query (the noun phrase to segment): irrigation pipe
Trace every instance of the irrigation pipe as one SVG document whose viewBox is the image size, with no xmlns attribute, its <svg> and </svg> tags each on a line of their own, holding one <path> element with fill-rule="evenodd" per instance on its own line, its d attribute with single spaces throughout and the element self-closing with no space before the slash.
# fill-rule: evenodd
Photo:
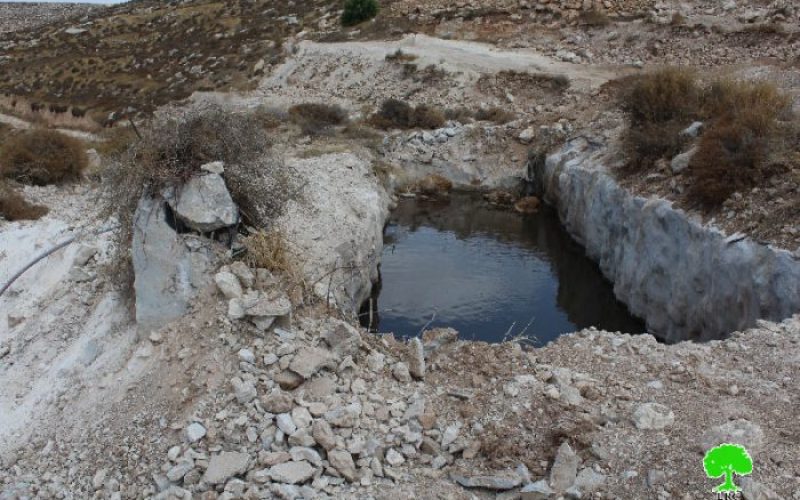
<svg viewBox="0 0 800 500">
<path fill-rule="evenodd" d="M 79 238 L 80 234 L 73 235 L 73 236 L 53 247 L 43 252 L 35 257 L 27 264 L 10 278 L 8 282 L 4 284 L 0 290 L 0 297 L 10 288 L 12 284 L 26 272 L 39 262 L 59 250 L 67 246 L 75 241 Z M 120 226 L 113 226 L 95 231 L 89 234 L 96 236 L 112 231 L 118 228 Z"/>
</svg>

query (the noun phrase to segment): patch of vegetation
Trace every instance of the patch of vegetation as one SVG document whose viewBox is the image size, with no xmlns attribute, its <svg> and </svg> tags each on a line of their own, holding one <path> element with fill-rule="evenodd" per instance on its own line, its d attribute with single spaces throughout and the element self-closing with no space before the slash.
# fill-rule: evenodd
<svg viewBox="0 0 800 500">
<path fill-rule="evenodd" d="M 586 26 L 595 27 L 604 27 L 611 24 L 611 20 L 606 13 L 598 9 L 592 9 L 590 10 L 582 11 L 579 17 L 579 23 Z"/>
<path fill-rule="evenodd" d="M 719 206 L 735 192 L 741 192 L 756 187 L 775 175 L 788 170 L 794 160 L 790 151 L 799 127 L 791 112 L 791 100 L 770 83 L 723 79 L 704 86 L 692 71 L 678 68 L 668 68 L 628 80 L 623 86 L 622 105 L 629 118 L 629 127 L 624 137 L 630 171 L 639 171 L 653 167 L 659 159 L 669 159 L 685 150 L 689 139 L 680 133 L 695 120 L 702 120 L 706 125 L 688 169 L 691 182 L 688 192 L 689 200 L 708 208 Z"/>
<path fill-rule="evenodd" d="M 447 120 L 456 121 L 463 124 L 468 123 L 473 121 L 475 117 L 473 111 L 465 107 L 459 107 L 455 108 L 449 108 L 445 110 L 444 114 Z"/>
<path fill-rule="evenodd" d="M 775 175 L 786 171 L 791 167 L 783 160 L 789 156 L 787 150 L 796 148 L 788 138 L 796 128 L 791 116 L 791 100 L 782 94 L 771 84 L 764 82 L 755 83 L 729 80 L 717 82 L 711 86 L 707 96 L 705 114 L 714 123 L 701 138 L 696 151 L 689 164 L 689 172 L 693 181 L 688 193 L 694 200 L 707 207 L 719 206 L 735 192 L 741 192 L 759 185 Z"/>
<path fill-rule="evenodd" d="M 9 221 L 28 220 L 35 220 L 40 218 L 48 213 L 48 208 L 44 206 L 36 205 L 29 202 L 21 195 L 5 183 L 3 181 L 0 185 L 0 216 Z"/>
<path fill-rule="evenodd" d="M 409 54 L 402 51 L 399 47 L 395 52 L 387 54 L 385 57 L 386 62 L 405 63 L 410 62 L 416 60 L 417 56 L 413 54 Z"/>
<path fill-rule="evenodd" d="M 487 108 L 480 108 L 475 114 L 475 119 L 481 121 L 489 121 L 498 124 L 504 124 L 514 120 L 517 117 L 511 112 L 498 107 L 491 107 Z"/>
<path fill-rule="evenodd" d="M 169 187 L 179 185 L 200 172 L 200 166 L 213 161 L 224 161 L 226 184 L 246 223 L 256 227 L 265 227 L 282 212 L 288 199 L 298 196 L 299 190 L 287 168 L 271 151 L 266 133 L 255 113 L 234 113 L 215 106 L 203 109 L 186 111 L 170 110 L 169 118 L 158 120 L 141 129 L 142 138 L 114 158 L 104 177 L 104 194 L 107 213 L 116 215 L 121 224 L 119 249 L 128 249 L 134 214 L 139 201 L 145 195 L 154 195 Z"/>
<path fill-rule="evenodd" d="M 259 231 L 244 238 L 243 243 L 246 250 L 245 259 L 249 266 L 255 268 L 263 268 L 275 273 L 291 275 L 295 274 L 295 267 L 293 262 L 290 257 L 292 253 L 289 248 L 284 235 L 279 229 L 272 229 L 268 231 Z"/>
<path fill-rule="evenodd" d="M 683 68 L 670 67 L 628 79 L 628 89 L 623 90 L 622 101 L 622 107 L 628 113 L 633 124 L 652 123 L 665 123 L 675 120 L 684 120 L 695 115 L 699 110 L 701 98 L 701 90 L 698 85 L 695 73 L 691 70 Z"/>
<path fill-rule="evenodd" d="M 289 107 L 289 116 L 292 121 L 300 126 L 303 133 L 312 136 L 319 135 L 328 131 L 334 126 L 345 124 L 348 120 L 348 114 L 341 106 L 318 103 L 305 103 Z"/>
<path fill-rule="evenodd" d="M 443 127 L 446 121 L 445 115 L 442 111 L 435 107 L 423 104 L 414 107 L 403 101 L 396 99 L 387 99 L 382 104 L 380 109 L 371 119 L 371 123 L 376 127 L 385 129 L 394 128 L 407 129 L 418 128 L 433 129 Z"/>
<path fill-rule="evenodd" d="M 82 143 L 76 139 L 54 131 L 39 129 L 35 129 L 11 135 L 5 142 L 0 153 L 0 176 L 28 184 L 40 185 L 57 184 L 77 180 L 88 164 L 88 160 Z"/>
<path fill-rule="evenodd" d="M 373 18 L 378 14 L 379 6 L 377 0 L 345 0 L 344 9 L 341 20 L 343 26 L 353 26 Z"/>
</svg>

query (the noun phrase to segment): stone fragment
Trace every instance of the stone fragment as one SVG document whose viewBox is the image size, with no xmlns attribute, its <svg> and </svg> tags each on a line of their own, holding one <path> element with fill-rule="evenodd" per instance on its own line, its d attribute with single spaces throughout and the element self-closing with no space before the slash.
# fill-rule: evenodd
<svg viewBox="0 0 800 500">
<path fill-rule="evenodd" d="M 238 355 L 239 359 L 247 363 L 251 364 L 255 363 L 255 354 L 249 349 L 243 348 L 238 351 Z"/>
<path fill-rule="evenodd" d="M 487 475 L 465 476 L 456 474 L 452 476 L 452 479 L 465 488 L 479 488 L 497 491 L 504 491 L 514 489 L 521 485 L 521 479 L 515 475 Z"/>
<path fill-rule="evenodd" d="M 392 372 L 394 378 L 401 382 L 411 382 L 411 377 L 410 372 L 407 364 L 403 362 L 399 362 L 394 365 Z"/>
<path fill-rule="evenodd" d="M 361 343 L 361 336 L 358 330 L 350 324 L 343 322 L 338 322 L 337 326 L 327 332 L 324 338 L 330 347 L 332 351 L 342 358 L 349 355 L 352 356 L 357 353 Z"/>
<path fill-rule="evenodd" d="M 269 470 L 269 475 L 272 480 L 280 483 L 291 484 L 297 484 L 307 482 L 314 474 L 316 469 L 312 465 L 305 461 L 294 461 L 279 464 L 272 466 Z"/>
<path fill-rule="evenodd" d="M 221 175 L 224 173 L 224 162 L 220 161 L 215 161 L 201 165 L 200 169 L 203 171 L 214 174 Z"/>
<path fill-rule="evenodd" d="M 176 482 L 182 479 L 188 472 L 194 468 L 194 462 L 190 460 L 179 460 L 166 474 L 167 478 L 172 482 Z"/>
<path fill-rule="evenodd" d="M 245 405 L 257 397 L 257 391 L 254 385 L 251 381 L 242 381 L 242 379 L 235 377 L 230 381 L 234 388 L 235 396 L 238 402 Z"/>
<path fill-rule="evenodd" d="M 528 127 L 521 132 L 518 136 L 518 140 L 523 144 L 529 144 L 535 137 L 536 133 L 534 127 Z"/>
<path fill-rule="evenodd" d="M 564 492 L 574 484 L 576 479 L 578 466 L 581 460 L 566 441 L 561 444 L 557 452 L 550 474 L 550 487 L 559 492 Z"/>
<path fill-rule="evenodd" d="M 405 462 L 405 458 L 394 448 L 391 448 L 386 452 L 385 459 L 388 464 L 392 466 L 396 466 L 400 465 Z"/>
<path fill-rule="evenodd" d="M 742 419 L 737 419 L 714 427 L 703 433 L 699 441 L 700 451 L 705 452 L 714 447 L 724 443 L 732 443 L 739 444 L 745 447 L 752 456 L 762 451 L 764 440 L 764 433 L 760 426 L 748 420 Z"/>
<path fill-rule="evenodd" d="M 168 224 L 164 201 L 160 198 L 141 198 L 134 215 L 133 232 L 131 248 L 134 276 L 135 307 L 137 326 L 147 332 L 161 328 L 167 323 L 184 315 L 188 309 L 189 302 L 213 280 L 211 270 L 214 257 L 209 245 L 202 239 L 188 235 L 180 235 Z"/>
<path fill-rule="evenodd" d="M 453 443 L 457 439 L 460 432 L 461 425 L 455 424 L 447 427 L 442 435 L 442 440 L 441 445 L 444 450 Z"/>
<path fill-rule="evenodd" d="M 357 471 L 351 454 L 344 450 L 336 449 L 328 452 L 328 459 L 332 467 L 338 471 L 348 482 L 354 482 L 357 478 Z"/>
<path fill-rule="evenodd" d="M 408 348 L 408 370 L 413 377 L 419 379 L 424 379 L 426 368 L 423 346 L 421 339 L 416 336 L 409 341 Z"/>
<path fill-rule="evenodd" d="M 276 426 L 287 435 L 293 434 L 298 430 L 290 415 L 286 413 L 277 415 L 276 420 Z"/>
<path fill-rule="evenodd" d="M 670 168 L 672 172 L 676 174 L 682 172 L 688 168 L 692 158 L 697 153 L 697 149 L 698 148 L 694 147 L 683 153 L 679 154 L 672 158 L 670 162 Z"/>
<path fill-rule="evenodd" d="M 196 422 L 191 424 L 186 428 L 185 432 L 186 438 L 189 443 L 194 443 L 200 440 L 205 436 L 207 431 L 205 427 L 199 423 Z"/>
<path fill-rule="evenodd" d="M 218 484 L 223 483 L 232 477 L 244 473 L 247 469 L 249 461 L 249 455 L 245 453 L 235 452 L 224 452 L 224 451 L 211 457 L 208 467 L 203 476 L 202 480 L 209 484 Z"/>
<path fill-rule="evenodd" d="M 241 298 L 243 294 L 242 288 L 238 278 L 232 273 L 224 271 L 216 274 L 214 278 L 216 286 L 220 291 L 228 300 Z"/>
<path fill-rule="evenodd" d="M 293 371 L 289 370 L 285 370 L 275 375 L 274 380 L 279 385 L 281 389 L 286 390 L 293 390 L 300 386 L 304 382 L 304 378 Z"/>
<path fill-rule="evenodd" d="M 304 347 L 295 355 L 289 367 L 289 369 L 303 377 L 306 380 L 323 368 L 335 369 L 337 365 L 336 357 L 329 351 L 315 347 Z"/>
<path fill-rule="evenodd" d="M 606 482 L 606 476 L 597 472 L 590 468 L 585 468 L 579 472 L 573 486 L 579 490 L 582 494 L 591 494 Z"/>
<path fill-rule="evenodd" d="M 179 219 L 192 229 L 201 232 L 209 232 L 231 226 L 238 222 L 238 208 L 233 201 L 222 177 L 218 174 L 209 173 L 209 174 L 192 177 L 181 187 L 175 195 L 168 197 L 168 202 Z"/>
<path fill-rule="evenodd" d="M 521 500 L 547 500 L 555 497 L 556 493 L 549 486 L 546 480 L 541 480 L 536 482 L 525 485 L 520 491 Z"/>
<path fill-rule="evenodd" d="M 686 136 L 691 138 L 695 138 L 699 136 L 702 132 L 704 128 L 704 123 L 699 121 L 695 121 L 688 127 L 681 132 L 681 135 Z"/>
<path fill-rule="evenodd" d="M 293 446 L 289 452 L 293 461 L 306 461 L 318 468 L 322 463 L 322 459 L 319 453 L 311 447 L 305 446 Z"/>
<path fill-rule="evenodd" d="M 360 404 L 356 402 L 345 406 L 335 408 L 325 413 L 324 417 L 326 421 L 332 425 L 339 427 L 345 427 L 350 428 L 355 426 L 360 416 L 362 408 Z"/>
<path fill-rule="evenodd" d="M 633 416 L 633 420 L 636 427 L 641 430 L 660 430 L 672 425 L 674 422 L 674 413 L 667 407 L 658 403 L 643 403 L 638 406 L 634 412 Z"/>
<path fill-rule="evenodd" d="M 326 450 L 332 450 L 336 445 L 336 441 L 335 436 L 330 425 L 327 421 L 320 419 L 313 421 L 312 428 L 312 436 L 316 442 Z"/>
<path fill-rule="evenodd" d="M 287 413 L 291 411 L 294 405 L 291 395 L 279 389 L 273 389 L 269 394 L 261 399 L 262 406 L 267 411 L 274 414 Z"/>
</svg>

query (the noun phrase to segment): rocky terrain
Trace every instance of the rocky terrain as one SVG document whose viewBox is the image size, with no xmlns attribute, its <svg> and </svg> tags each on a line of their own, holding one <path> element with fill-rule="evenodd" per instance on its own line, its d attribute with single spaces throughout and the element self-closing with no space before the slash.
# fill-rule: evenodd
<svg viewBox="0 0 800 500">
<path fill-rule="evenodd" d="M 0 88 L 3 92 L 0 139 L 37 126 L 58 127 L 93 148 L 91 171 L 79 182 L 57 186 L 13 185 L 30 202 L 50 208 L 38 221 L 0 221 L 0 286 L 35 256 L 74 235 L 78 240 L 29 269 L 0 297 L 0 498 L 217 498 L 668 499 L 717 498 L 702 465 L 704 451 L 725 441 L 746 445 L 755 463 L 752 474 L 735 478 L 746 500 L 800 499 L 800 435 L 795 425 L 800 375 L 800 284 L 772 264 L 777 255 L 794 270 L 800 246 L 797 163 L 764 186 L 735 196 L 716 211 L 702 211 L 684 198 L 691 179 L 669 161 L 653 172 L 625 176 L 620 141 L 627 126 L 618 91 L 630 78 L 661 64 L 692 64 L 707 76 L 761 77 L 773 82 L 797 104 L 800 10 L 787 1 L 655 2 L 650 0 L 558 1 L 387 0 L 376 19 L 353 28 L 339 27 L 340 3 L 320 0 L 223 2 L 142 0 L 104 9 L 80 10 L 34 27 L 4 17 L 0 37 Z M 498 344 L 465 341 L 452 328 L 429 329 L 410 341 L 358 328 L 357 314 L 377 278 L 384 224 L 398 196 L 435 196 L 439 184 L 486 192 L 490 200 L 517 200 L 523 183 L 557 207 L 565 225 L 618 287 L 614 290 L 671 340 L 725 337 L 724 341 L 663 343 L 649 336 L 584 329 L 537 349 L 520 339 Z M 161 120 L 212 107 L 241 120 L 255 115 L 267 137 L 252 184 L 278 171 L 297 192 L 257 192 L 259 202 L 286 199 L 284 210 L 259 228 L 251 206 L 235 202 L 237 166 L 212 157 L 170 189 L 146 191 L 131 210 L 130 242 L 113 237 L 126 218 L 108 217 L 103 183 L 120 164 L 118 142 L 138 136 L 123 115 L 145 130 L 152 114 Z M 372 117 L 391 98 L 440 109 L 447 118 L 434 127 L 379 128 Z M 289 262 L 271 270 L 242 242 L 267 228 L 284 236 Z M 298 120 L 291 107 L 303 103 L 336 104 L 347 118 L 316 130 Z M 660 231 L 692 226 L 680 249 Z M 132 260 L 132 282 L 122 280 L 117 247 Z M 668 207 L 672 225 L 647 214 Z"/>
<path fill-rule="evenodd" d="M 16 2 L 0 2 L 0 32 L 14 32 L 36 27 L 45 24 L 57 22 L 86 15 L 94 10 L 102 9 L 102 6 L 85 3 L 74 3 Z"/>
</svg>

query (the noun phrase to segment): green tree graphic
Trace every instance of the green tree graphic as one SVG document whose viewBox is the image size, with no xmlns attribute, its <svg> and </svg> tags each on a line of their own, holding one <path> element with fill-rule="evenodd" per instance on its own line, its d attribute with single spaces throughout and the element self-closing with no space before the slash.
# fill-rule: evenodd
<svg viewBox="0 0 800 500">
<path fill-rule="evenodd" d="M 741 445 L 725 443 L 710 449 L 706 454 L 703 461 L 703 465 L 706 473 L 709 478 L 718 478 L 724 475 L 725 479 L 724 483 L 714 488 L 713 492 L 736 492 L 741 490 L 733 481 L 733 474 L 744 475 L 749 475 L 753 469 L 753 464 L 752 459 L 746 449 Z"/>
</svg>

